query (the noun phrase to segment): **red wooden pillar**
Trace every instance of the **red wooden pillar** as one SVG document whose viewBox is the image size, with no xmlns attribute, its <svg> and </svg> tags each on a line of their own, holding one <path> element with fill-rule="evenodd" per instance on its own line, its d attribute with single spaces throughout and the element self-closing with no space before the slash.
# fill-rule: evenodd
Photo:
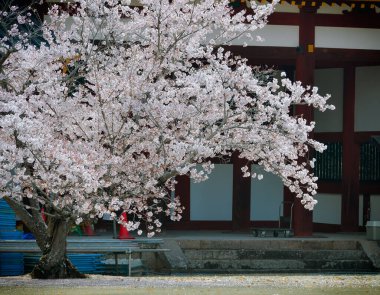
<svg viewBox="0 0 380 295">
<path fill-rule="evenodd" d="M 344 68 L 344 88 L 343 92 L 344 96 L 343 107 L 343 171 L 342 188 L 341 229 L 343 231 L 358 231 L 359 207 L 359 159 L 360 155 L 359 144 L 355 143 L 354 139 L 355 106 L 355 67 L 351 65 Z"/>
<path fill-rule="evenodd" d="M 233 170 L 233 199 L 232 218 L 232 222 L 233 230 L 237 230 L 247 228 L 249 228 L 250 224 L 250 210 L 251 188 L 251 177 L 243 177 L 243 174 L 241 168 L 247 165 L 250 172 L 251 166 L 246 159 L 241 159 L 238 152 L 234 152 L 232 156 Z"/>
<path fill-rule="evenodd" d="M 297 50 L 296 65 L 296 72 L 295 76 L 296 80 L 301 81 L 305 85 L 314 85 L 314 80 L 315 58 L 314 52 L 315 50 L 314 46 L 315 40 L 315 16 L 318 8 L 305 6 L 305 7 L 300 8 L 299 41 L 299 46 Z M 306 210 L 301 203 L 299 199 L 294 197 L 293 220 L 294 236 L 311 236 L 313 232 L 312 211 Z M 294 110 L 294 116 L 301 116 L 309 121 L 313 120 L 313 108 L 303 105 L 297 105 Z"/>
</svg>

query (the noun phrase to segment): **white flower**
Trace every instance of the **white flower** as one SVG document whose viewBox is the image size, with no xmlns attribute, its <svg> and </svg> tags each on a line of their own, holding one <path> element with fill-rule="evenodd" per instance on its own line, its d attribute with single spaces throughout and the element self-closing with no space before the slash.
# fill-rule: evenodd
<svg viewBox="0 0 380 295">
<path fill-rule="evenodd" d="M 26 21 L 26 17 L 21 15 L 18 15 L 17 18 L 17 22 L 20 24 L 24 24 Z"/>
<path fill-rule="evenodd" d="M 255 30 L 264 26 L 268 15 L 273 11 L 273 4 L 253 4 L 254 15 L 231 14 L 225 6 L 226 1 L 199 1 L 189 10 L 188 1 L 166 1 L 144 0 L 144 13 L 130 8 L 131 1 L 110 0 L 106 9 L 102 0 L 81 0 L 77 15 L 66 14 L 53 5 L 49 13 L 49 22 L 43 23 L 42 32 L 46 44 L 36 47 L 27 42 L 34 32 L 19 32 L 18 25 L 29 21 L 28 17 L 18 16 L 18 23 L 10 28 L 7 35 L 19 36 L 20 41 L 11 46 L 12 51 L 3 66 L 1 76 L 11 85 L 0 88 L 1 103 L 0 108 L 9 115 L 0 117 L 0 195 L 10 195 L 18 200 L 26 196 L 35 198 L 38 194 L 24 190 L 32 184 L 49 196 L 37 202 L 50 202 L 56 208 L 55 212 L 69 212 L 78 225 L 89 217 L 106 213 L 140 235 L 142 224 L 148 224 L 148 237 L 162 227 L 161 214 L 175 221 L 180 220 L 183 210 L 176 189 L 177 176 L 189 175 L 194 182 L 206 181 L 214 167 L 210 160 L 219 157 L 222 162 L 234 157 L 236 152 L 250 163 L 258 163 L 265 171 L 277 173 L 293 193 L 302 198 L 307 208 L 312 208 L 315 204 L 312 197 L 304 194 L 303 186 L 311 196 L 316 193 L 316 178 L 297 160 L 308 155 L 308 146 L 322 152 L 326 146 L 307 138 L 314 125 L 303 118 L 296 119 L 288 114 L 292 104 L 305 103 L 321 110 L 331 109 L 327 102 L 328 96 L 319 96 L 314 89 L 310 92 L 298 82 L 281 79 L 282 89 L 276 79 L 266 82 L 271 72 L 250 67 L 245 60 L 237 57 L 219 46 L 242 35 L 247 42 Z M 2 38 L 0 42 L 1 54 L 10 49 L 9 40 Z M 128 222 L 119 220 L 115 212 L 122 210 L 128 214 Z M 241 170 L 244 177 L 250 177 L 250 169 L 245 165 Z M 24 168 L 26 161 L 31 165 L 32 174 Z M 252 173 L 252 178 L 262 179 L 264 175 Z"/>
</svg>

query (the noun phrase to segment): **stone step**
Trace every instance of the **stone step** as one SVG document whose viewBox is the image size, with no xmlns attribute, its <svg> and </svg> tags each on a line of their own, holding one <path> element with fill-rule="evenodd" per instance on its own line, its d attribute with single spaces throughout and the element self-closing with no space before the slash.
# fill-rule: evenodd
<svg viewBox="0 0 380 295">
<path fill-rule="evenodd" d="M 363 251 L 359 250 L 339 250 L 341 251 L 333 250 L 195 250 L 191 249 L 189 250 L 185 250 L 184 253 L 187 259 L 196 259 L 200 260 L 205 259 L 243 259 L 307 259 L 332 260 L 344 260 L 367 259 L 367 258 Z"/>
<path fill-rule="evenodd" d="M 241 275 L 252 274 L 307 274 L 305 273 L 312 274 L 319 274 L 317 273 L 326 274 L 365 274 L 377 272 L 372 269 L 334 269 L 330 270 L 308 269 L 304 269 L 288 269 L 284 270 L 280 269 L 187 269 L 186 271 L 180 270 L 175 270 L 171 273 L 180 273 L 203 274 L 232 274 L 236 275 L 243 274 Z"/>
<path fill-rule="evenodd" d="M 301 254 L 302 259 L 307 260 L 317 259 L 318 260 L 368 260 L 368 258 L 362 250 L 315 250 L 309 251 L 311 250 L 305 250 L 307 251 L 302 251 Z"/>
<path fill-rule="evenodd" d="M 213 240 L 182 240 L 178 242 L 187 261 L 187 271 L 194 272 L 236 273 L 253 272 L 251 273 L 271 272 L 277 273 L 292 272 L 329 272 L 338 273 L 351 272 L 355 273 L 360 272 L 371 272 L 375 271 L 373 263 L 369 258 L 358 241 L 350 240 L 338 240 L 334 241 L 319 239 L 307 239 L 301 240 L 283 239 L 279 240 L 269 239 L 254 239 L 250 240 L 231 240 L 227 241 Z"/>
<path fill-rule="evenodd" d="M 369 259 L 346 260 L 315 260 L 309 259 L 311 260 L 304 260 L 306 270 L 307 269 L 319 269 L 320 271 L 329 270 L 342 271 L 346 271 L 351 270 L 352 272 L 359 271 L 375 271 L 373 265 Z"/>
<path fill-rule="evenodd" d="M 373 271 L 373 267 L 370 261 L 366 260 L 339 260 L 335 261 L 319 260 L 305 260 L 279 259 L 235 260 L 197 260 L 188 261 L 188 270 L 195 271 L 202 271 L 235 272 L 249 271 L 266 272 L 303 272 L 304 270 L 309 271 L 320 272 L 324 271 L 329 272 L 364 272 Z"/>
<path fill-rule="evenodd" d="M 291 240 L 291 238 L 287 239 L 280 239 L 282 240 L 252 238 L 251 240 L 185 240 L 177 241 L 182 250 L 192 249 L 197 250 L 207 249 L 212 250 L 220 249 L 229 250 L 238 250 L 242 249 L 247 250 L 260 250 L 264 249 L 279 250 L 356 250 L 360 249 L 359 243 L 354 240 L 335 240 L 335 241 L 319 239 Z"/>
<path fill-rule="evenodd" d="M 297 260 L 271 260 L 267 259 L 259 260 L 250 260 L 246 259 L 242 260 L 211 260 L 213 259 L 205 260 L 195 260 L 188 261 L 188 268 L 193 269 L 220 269 L 224 270 L 241 269 L 280 269 L 284 270 L 289 269 L 304 269 L 304 262 Z"/>
</svg>

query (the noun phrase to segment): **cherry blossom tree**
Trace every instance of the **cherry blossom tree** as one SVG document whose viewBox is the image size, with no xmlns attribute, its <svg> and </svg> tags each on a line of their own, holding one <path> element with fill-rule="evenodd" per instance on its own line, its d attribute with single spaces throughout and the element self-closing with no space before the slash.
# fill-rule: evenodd
<svg viewBox="0 0 380 295">
<path fill-rule="evenodd" d="M 327 97 L 317 95 L 317 89 L 292 82 L 283 75 L 279 80 L 267 73 L 247 65 L 246 61 L 222 48 L 237 39 L 256 38 L 257 29 L 263 28 L 276 3 L 262 5 L 251 4 L 252 12 L 243 11 L 236 13 L 228 6 L 228 1 L 140 0 L 142 6 L 134 7 L 127 1 L 105 0 L 82 0 L 68 6 L 65 11 L 53 5 L 41 29 L 43 40 L 38 46 L 19 39 L 10 49 L 7 39 L 1 38 L 0 139 L 0 185 L 2 195 L 33 233 L 44 255 L 32 273 L 34 278 L 56 278 L 81 276 L 66 258 L 66 235 L 73 224 L 102 217 L 106 212 L 116 219 L 116 211 L 123 210 L 129 214 L 130 220 L 124 224 L 129 230 L 146 231 L 149 237 L 161 230 L 163 215 L 179 221 L 183 209 L 178 198 L 171 198 L 176 176 L 188 175 L 196 181 L 204 181 L 212 170 L 211 158 L 231 156 L 232 151 L 238 151 L 241 157 L 261 165 L 265 170 L 278 175 L 286 186 L 300 198 L 306 209 L 311 210 L 316 203 L 312 196 L 317 192 L 316 178 L 309 170 L 308 154 L 311 148 L 323 152 L 324 146 L 308 137 L 315 124 L 300 117 L 289 116 L 289 108 L 295 104 L 308 104 L 323 111 L 333 107 L 326 104 Z M 20 19 L 7 33 L 17 35 L 16 28 L 26 19 Z M 247 177 L 262 177 L 252 174 L 244 167 L 241 172 Z M 45 224 L 40 213 L 42 206 L 48 219 Z"/>
</svg>

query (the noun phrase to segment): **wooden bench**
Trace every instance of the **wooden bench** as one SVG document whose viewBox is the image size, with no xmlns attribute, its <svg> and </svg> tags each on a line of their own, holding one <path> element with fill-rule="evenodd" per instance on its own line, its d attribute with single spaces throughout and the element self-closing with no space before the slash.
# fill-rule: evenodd
<svg viewBox="0 0 380 295">
<path fill-rule="evenodd" d="M 118 254 L 126 254 L 128 260 L 128 264 L 129 277 L 132 273 L 131 265 L 132 265 L 132 253 L 152 252 L 156 253 L 170 251 L 170 249 L 157 248 L 158 245 L 162 243 L 162 239 L 142 239 L 120 240 L 85 238 L 84 238 L 79 239 L 67 239 L 67 253 L 91 253 L 106 254 L 110 253 L 114 254 L 116 271 L 118 274 Z M 42 253 L 35 240 L 0 240 L 0 252 Z M 152 248 L 145 248 L 148 246 Z"/>
</svg>

